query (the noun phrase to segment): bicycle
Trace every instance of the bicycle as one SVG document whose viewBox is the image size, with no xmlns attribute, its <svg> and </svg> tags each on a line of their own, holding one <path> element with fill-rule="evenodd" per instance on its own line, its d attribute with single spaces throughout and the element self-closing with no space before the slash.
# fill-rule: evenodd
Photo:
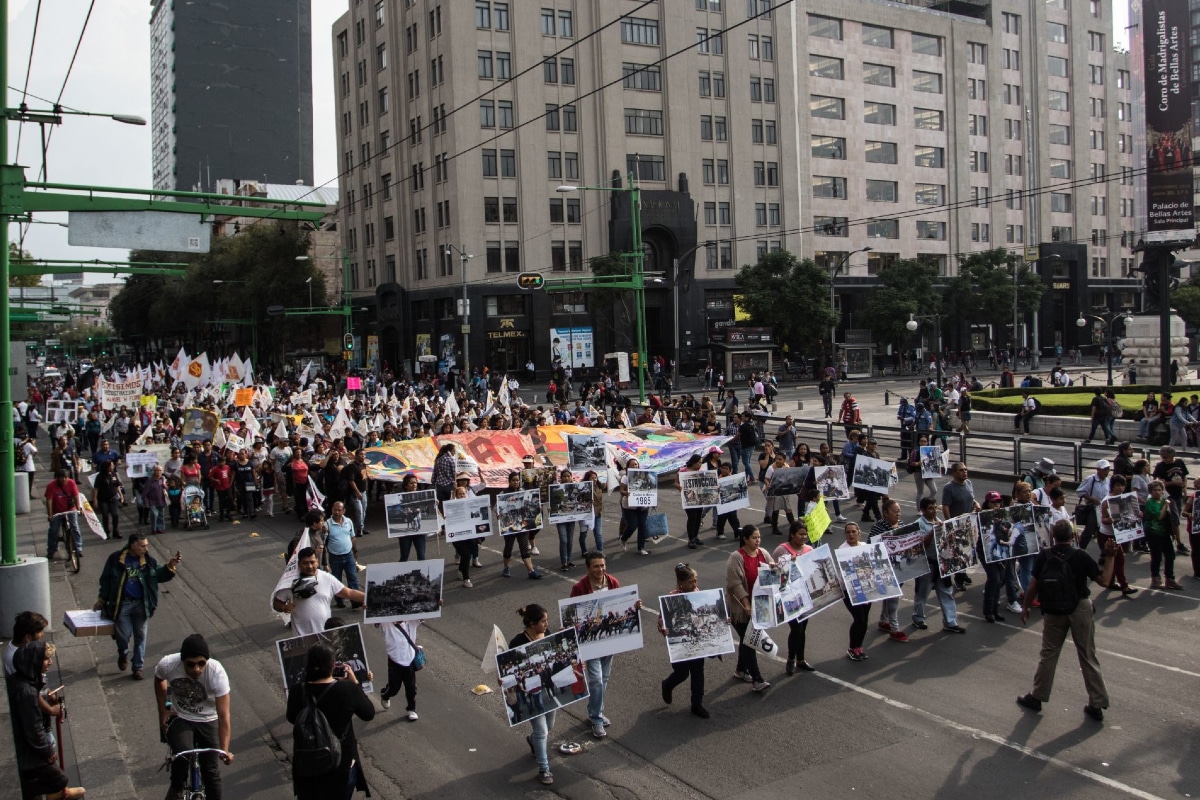
<svg viewBox="0 0 1200 800">
<path fill-rule="evenodd" d="M 186 757 L 189 761 L 188 772 L 186 783 L 179 796 L 183 800 L 205 800 L 206 794 L 203 783 L 200 765 L 200 755 L 206 753 L 213 753 L 223 756 L 229 755 L 224 751 L 218 748 L 199 748 L 181 751 L 167 756 L 159 771 L 169 768 L 175 759 Z"/>
<path fill-rule="evenodd" d="M 79 573 L 81 566 L 81 550 L 77 548 L 75 540 L 67 541 L 67 533 L 78 533 L 78 511 L 73 510 L 54 514 L 51 518 L 51 526 L 54 527 L 54 519 L 60 517 L 66 517 L 58 526 L 58 537 L 56 541 L 56 551 L 59 544 L 64 545 L 66 549 L 69 566 L 73 573 Z"/>
</svg>

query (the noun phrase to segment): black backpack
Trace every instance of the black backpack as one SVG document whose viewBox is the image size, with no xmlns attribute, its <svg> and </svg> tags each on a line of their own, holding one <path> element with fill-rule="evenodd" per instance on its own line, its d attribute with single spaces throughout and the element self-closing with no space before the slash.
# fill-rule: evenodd
<svg viewBox="0 0 1200 800">
<path fill-rule="evenodd" d="M 318 699 L 309 694 L 307 686 L 300 688 L 305 694 L 305 705 L 300 711 L 293 726 L 293 773 L 299 777 L 314 777 L 327 774 L 338 768 L 341 762 L 342 753 L 341 738 L 335 735 L 328 720 L 317 704 Z"/>
<path fill-rule="evenodd" d="M 1038 590 L 1037 596 L 1043 614 L 1069 615 L 1075 611 L 1080 599 L 1075 578 L 1069 560 L 1076 548 L 1072 548 L 1064 554 L 1052 549 L 1046 552 L 1047 557 L 1042 566 L 1041 573 L 1038 577 Z"/>
</svg>

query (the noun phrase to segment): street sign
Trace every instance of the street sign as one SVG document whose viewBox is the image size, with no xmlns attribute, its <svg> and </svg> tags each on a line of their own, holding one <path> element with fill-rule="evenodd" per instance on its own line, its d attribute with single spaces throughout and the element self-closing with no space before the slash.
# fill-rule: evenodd
<svg viewBox="0 0 1200 800">
<path fill-rule="evenodd" d="M 1033 245 L 1024 247 L 1024 261 L 1038 261 L 1040 254 L 1038 245 Z"/>
<path fill-rule="evenodd" d="M 471 326 L 469 324 L 461 326 L 461 334 L 470 334 L 471 330 Z"/>
<path fill-rule="evenodd" d="M 520 273 L 518 280 L 518 286 L 522 289 L 539 289 L 543 287 L 544 283 L 544 279 L 543 274 L 531 272 Z"/>
<path fill-rule="evenodd" d="M 193 215 L 162 211 L 70 211 L 68 219 L 68 243 L 77 246 L 84 246 L 197 253 L 209 253 L 211 244 L 211 225 L 200 221 Z"/>
<path fill-rule="evenodd" d="M 283 315 L 287 312 L 285 306 L 278 304 L 268 305 L 266 309 L 266 314 L 273 316 Z"/>
<path fill-rule="evenodd" d="M 44 344 L 47 346 L 58 346 L 61 344 L 61 340 L 57 338 L 49 338 L 44 340 Z"/>
</svg>

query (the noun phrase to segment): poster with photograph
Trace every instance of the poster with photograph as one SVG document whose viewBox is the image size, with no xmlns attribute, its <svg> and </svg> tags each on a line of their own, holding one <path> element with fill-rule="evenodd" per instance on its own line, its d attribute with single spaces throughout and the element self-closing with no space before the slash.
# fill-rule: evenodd
<svg viewBox="0 0 1200 800">
<path fill-rule="evenodd" d="M 766 494 L 770 497 L 778 497 L 799 494 L 807 478 L 808 474 L 812 468 L 806 465 L 799 467 L 789 467 L 773 470 L 770 479 L 770 484 Z"/>
<path fill-rule="evenodd" d="M 151 452 L 138 453 L 130 452 L 125 455 L 126 469 L 126 475 L 131 479 L 148 478 L 153 472 L 154 467 L 160 464 L 158 454 Z"/>
<path fill-rule="evenodd" d="M 1034 527 L 1033 504 L 1020 504 L 1003 508 L 980 511 L 977 516 L 977 532 L 980 537 L 985 563 L 995 563 L 1039 552 L 1036 529 Z"/>
<path fill-rule="evenodd" d="M 965 514 L 934 525 L 934 540 L 940 575 L 944 578 L 972 567 L 978 563 L 975 545 L 976 537 L 976 529 L 973 514 Z"/>
<path fill-rule="evenodd" d="M 825 499 L 832 500 L 847 500 L 852 497 L 844 466 L 840 465 L 815 467 L 814 471 L 816 488 Z"/>
<path fill-rule="evenodd" d="M 1144 533 L 1142 511 L 1138 496 L 1136 492 L 1107 497 L 1106 499 L 1115 539 L 1118 545 L 1124 544 L 1143 537 Z"/>
<path fill-rule="evenodd" d="M 285 691 L 305 682 L 308 652 L 311 647 L 317 644 L 325 644 L 334 651 L 336 662 L 344 664 L 351 670 L 366 693 L 373 693 L 373 683 L 367 678 L 370 671 L 360 624 L 356 623 L 315 633 L 278 640 L 276 644 Z"/>
<path fill-rule="evenodd" d="M 719 494 L 718 479 L 715 472 L 707 471 L 680 471 L 678 475 L 681 487 L 682 505 L 684 509 L 703 508 L 719 505 Z"/>
<path fill-rule="evenodd" d="M 206 409 L 191 408 L 184 411 L 182 430 L 182 438 L 185 442 L 210 441 L 214 438 L 219 422 L 218 414 Z"/>
<path fill-rule="evenodd" d="M 902 595 L 901 590 L 885 546 L 881 542 L 850 547 L 840 547 L 834 551 L 841 573 L 846 593 L 852 605 L 861 605 Z"/>
<path fill-rule="evenodd" d="M 793 563 L 795 569 L 799 572 L 804 588 L 811 600 L 811 608 L 801 614 L 799 618 L 807 618 L 835 604 L 839 604 L 844 593 L 839 578 L 839 570 L 831 549 L 827 543 L 797 557 Z"/>
<path fill-rule="evenodd" d="M 637 584 L 560 600 L 558 602 L 562 628 L 574 627 L 578 636 L 580 658 L 584 661 L 643 648 L 643 640 L 638 607 L 639 595 Z"/>
<path fill-rule="evenodd" d="M 543 502 L 548 502 L 548 487 L 558 481 L 559 471 L 553 466 L 544 466 L 542 467 L 527 468 L 521 470 L 521 485 L 524 490 L 537 489 L 539 493 L 539 499 Z"/>
<path fill-rule="evenodd" d="M 813 601 L 807 589 L 803 574 L 798 563 L 798 558 L 793 558 L 785 555 L 778 562 L 779 569 L 782 579 L 781 585 L 778 591 L 781 610 L 781 622 L 788 622 L 794 620 L 807 613 L 813 611 Z"/>
<path fill-rule="evenodd" d="M 752 626 L 758 630 L 767 630 L 782 624 L 784 615 L 778 587 L 756 585 L 751 596 L 752 618 Z"/>
<path fill-rule="evenodd" d="M 872 543 L 879 542 L 885 545 L 897 579 L 901 584 L 927 574 L 930 569 L 923 540 L 924 536 L 917 521 L 869 538 Z"/>
<path fill-rule="evenodd" d="M 587 369 L 595 366 L 593 350 L 594 344 L 593 328 L 589 326 L 576 326 L 572 327 L 550 327 L 551 345 L 551 365 L 565 364 L 576 369 Z"/>
<path fill-rule="evenodd" d="M 658 480 L 657 473 L 651 470 L 635 469 L 630 469 L 625 473 L 629 492 L 627 505 L 631 508 L 651 508 L 658 506 Z"/>
<path fill-rule="evenodd" d="M 569 627 L 529 643 L 496 654 L 496 665 L 510 727 L 587 698 L 588 690 L 575 627 Z"/>
<path fill-rule="evenodd" d="M 374 623 L 382 623 L 394 621 L 436 618 L 441 616 L 444 562 L 441 558 L 435 560 L 375 563 L 367 566 L 365 580 L 364 621 Z"/>
<path fill-rule="evenodd" d="M 949 471 L 949 463 L 948 453 L 939 445 L 919 446 L 919 456 L 922 479 L 937 479 L 946 477 Z"/>
<path fill-rule="evenodd" d="M 728 615 L 725 597 L 723 589 L 711 589 L 687 593 L 671 594 L 658 597 L 662 623 L 667 633 L 665 637 L 671 663 L 699 658 L 705 658 L 735 652 L 735 643 Z"/>
<path fill-rule="evenodd" d="M 1033 505 L 1033 524 L 1039 550 L 1050 548 L 1053 544 L 1052 527 L 1056 519 L 1050 506 Z"/>
<path fill-rule="evenodd" d="M 387 529 L 389 538 L 419 535 L 434 536 L 438 533 L 441 523 L 435 491 L 431 489 L 404 493 L 385 494 L 384 501 Z"/>
<path fill-rule="evenodd" d="M 486 537 L 493 533 L 493 515 L 490 503 L 490 497 L 486 495 L 447 500 L 443 503 L 444 523 L 447 542 L 451 542 Z"/>
<path fill-rule="evenodd" d="M 873 458 L 863 455 L 858 455 L 855 460 L 852 488 L 883 494 L 887 494 L 891 487 L 898 482 L 898 475 L 893 462 Z"/>
<path fill-rule="evenodd" d="M 549 520 L 551 524 L 578 522 L 592 522 L 595 514 L 593 503 L 594 486 L 590 480 L 571 483 L 558 483 L 550 485 L 549 496 Z"/>
<path fill-rule="evenodd" d="M 606 469 L 606 437 L 602 432 L 593 434 L 568 434 L 564 436 L 567 444 L 568 464 L 572 471 L 581 473 L 591 470 L 602 471 Z"/>
<path fill-rule="evenodd" d="M 715 511 L 718 515 L 749 507 L 750 504 L 747 473 L 742 472 L 718 478 L 718 488 L 719 500 Z"/>
<path fill-rule="evenodd" d="M 497 495 L 496 514 L 500 533 L 505 536 L 523 532 L 536 532 L 542 528 L 542 507 L 540 491 L 535 488 Z"/>
</svg>

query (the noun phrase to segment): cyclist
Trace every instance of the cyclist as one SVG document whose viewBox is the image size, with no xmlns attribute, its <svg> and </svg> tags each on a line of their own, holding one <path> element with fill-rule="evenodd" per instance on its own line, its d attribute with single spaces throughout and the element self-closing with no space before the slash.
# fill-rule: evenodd
<svg viewBox="0 0 1200 800">
<path fill-rule="evenodd" d="M 67 470 L 61 468 L 55 472 L 55 479 L 47 485 L 44 496 L 49 527 L 47 543 L 47 559 L 53 559 L 57 553 L 59 532 L 64 524 L 72 536 L 67 546 L 72 547 L 81 558 L 82 554 L 82 538 L 78 522 L 78 511 L 81 506 L 81 496 L 75 481 L 69 478 Z"/>
<path fill-rule="evenodd" d="M 230 686 L 227 674 L 220 662 L 211 658 L 207 643 L 201 634 L 192 634 L 183 641 L 180 652 L 165 656 L 155 668 L 155 691 L 162 732 L 173 754 L 195 748 L 217 748 L 224 751 L 219 757 L 226 764 L 231 764 L 235 758 L 230 749 L 231 729 Z M 221 779 L 216 752 L 200 753 L 201 772 L 207 800 L 221 800 Z M 171 761 L 171 778 L 168 799 L 181 796 L 188 774 L 188 762 L 180 757 Z"/>
</svg>

